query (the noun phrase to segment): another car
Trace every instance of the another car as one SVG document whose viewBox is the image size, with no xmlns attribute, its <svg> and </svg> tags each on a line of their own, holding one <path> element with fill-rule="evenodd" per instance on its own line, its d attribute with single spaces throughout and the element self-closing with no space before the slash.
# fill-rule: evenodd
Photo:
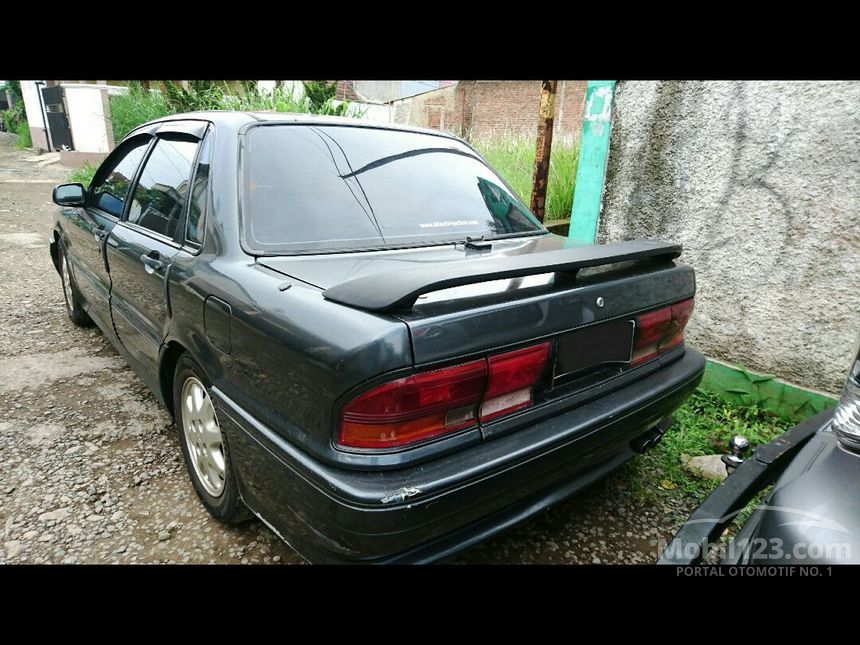
<svg viewBox="0 0 860 645">
<path fill-rule="evenodd" d="M 206 112 L 166 117 L 134 129 L 105 160 L 86 191 L 79 183 L 56 186 L 53 199 L 61 207 L 51 238 L 51 256 L 61 279 L 70 318 L 77 325 L 94 321 L 175 418 L 190 477 L 203 504 L 219 521 L 240 521 L 253 513 L 310 561 L 428 562 L 474 544 L 576 492 L 659 441 L 674 411 L 701 380 L 705 359 L 682 340 L 695 295 L 694 270 L 678 262 L 680 245 L 642 240 L 587 246 L 550 233 L 471 146 L 447 133 L 349 119 L 268 113 Z"/>
<path fill-rule="evenodd" d="M 757 448 L 751 458 L 744 460 L 737 454 L 724 457 L 732 473 L 694 512 L 662 554 L 659 564 L 688 565 L 717 560 L 722 564 L 761 565 L 860 564 L 860 348 L 860 342 L 839 405 L 807 419 L 768 444 Z M 741 510 L 763 492 L 770 483 L 774 487 L 755 508 L 731 541 L 725 544 L 718 539 Z M 734 438 L 734 446 L 745 446 L 745 440 Z"/>
</svg>

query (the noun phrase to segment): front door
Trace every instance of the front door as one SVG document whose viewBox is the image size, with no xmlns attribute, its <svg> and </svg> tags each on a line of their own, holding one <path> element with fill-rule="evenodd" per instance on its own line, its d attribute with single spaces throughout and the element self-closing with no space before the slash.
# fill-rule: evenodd
<svg viewBox="0 0 860 645">
<path fill-rule="evenodd" d="M 70 271 L 84 301 L 84 309 L 104 328 L 111 328 L 111 320 L 109 304 L 110 278 L 104 254 L 105 239 L 121 217 L 133 179 L 152 138 L 149 134 L 131 139 L 122 145 L 105 161 L 96 174 L 87 192 L 85 207 L 64 210 L 64 214 L 68 219 L 68 225 L 63 227 L 65 234 L 63 244 L 70 262 Z"/>
<path fill-rule="evenodd" d="M 175 240 L 178 224 L 183 213 L 198 143 L 198 139 L 183 135 L 165 135 L 158 137 L 144 165 L 133 191 L 126 218 L 113 228 L 107 240 L 107 257 L 112 279 L 111 298 L 114 325 L 121 342 L 137 361 L 156 379 L 159 348 L 168 331 L 169 303 L 167 288 L 168 275 L 179 245 Z"/>
</svg>

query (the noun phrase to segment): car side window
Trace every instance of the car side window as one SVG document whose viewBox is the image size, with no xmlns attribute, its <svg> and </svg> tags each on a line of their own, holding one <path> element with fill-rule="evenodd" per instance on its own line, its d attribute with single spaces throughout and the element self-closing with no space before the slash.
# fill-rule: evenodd
<svg viewBox="0 0 860 645">
<path fill-rule="evenodd" d="M 199 142 L 186 140 L 159 138 L 144 166 L 131 200 L 127 221 L 173 239 L 186 200 L 193 162 Z"/>
<path fill-rule="evenodd" d="M 203 232 L 207 206 L 207 198 L 211 158 L 211 136 L 208 136 L 202 144 L 192 185 L 192 189 L 186 228 L 186 240 L 194 246 L 201 246 L 203 242 Z"/>
<path fill-rule="evenodd" d="M 112 169 L 91 185 L 88 197 L 88 204 L 93 207 L 119 218 L 122 214 L 125 202 L 135 173 L 144 155 L 151 140 L 150 138 L 141 138 L 123 155 L 118 157 Z"/>
</svg>

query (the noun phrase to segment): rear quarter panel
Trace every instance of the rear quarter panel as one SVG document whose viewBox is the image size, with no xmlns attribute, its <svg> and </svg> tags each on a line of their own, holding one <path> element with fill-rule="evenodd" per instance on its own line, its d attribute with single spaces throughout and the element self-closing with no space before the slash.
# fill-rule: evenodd
<svg viewBox="0 0 860 645">
<path fill-rule="evenodd" d="M 278 290 L 286 278 L 255 264 L 253 258 L 227 260 L 204 255 L 196 257 L 182 251 L 171 269 L 171 306 L 173 310 L 173 338 L 187 348 L 207 374 L 211 382 L 254 417 L 324 461 L 333 460 L 333 405 L 341 395 L 371 378 L 412 365 L 412 354 L 407 325 L 390 317 L 372 315 L 324 300 L 319 289 L 296 283 L 284 291 Z M 203 319 L 204 303 L 211 295 L 230 305 L 229 347 L 211 342 Z"/>
</svg>

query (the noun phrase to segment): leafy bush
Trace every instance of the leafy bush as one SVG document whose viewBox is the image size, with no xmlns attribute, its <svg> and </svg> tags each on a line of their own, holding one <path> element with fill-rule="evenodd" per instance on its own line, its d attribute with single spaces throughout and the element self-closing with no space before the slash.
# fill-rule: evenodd
<svg viewBox="0 0 860 645">
<path fill-rule="evenodd" d="M 322 114 L 340 116 L 346 116 L 350 105 L 345 101 L 337 105 L 334 104 L 337 87 L 337 82 L 329 84 L 325 81 L 303 81 L 303 85 L 308 102 L 308 111 L 315 114 Z"/>
<path fill-rule="evenodd" d="M 165 102 L 171 113 L 178 113 L 222 109 L 222 102 L 228 86 L 220 87 L 216 81 L 204 80 L 188 81 L 188 90 L 168 80 L 163 82 Z"/>
<path fill-rule="evenodd" d="M 16 146 L 19 149 L 23 149 L 32 148 L 32 141 L 28 123 L 25 119 L 17 125 L 16 130 L 17 137 Z"/>
<path fill-rule="evenodd" d="M 3 111 L 2 116 L 4 127 L 7 132 L 16 132 L 20 123 L 26 121 L 26 118 L 23 101 L 19 101 L 9 108 Z"/>
<path fill-rule="evenodd" d="M 79 183 L 83 184 L 84 188 L 88 188 L 92 180 L 97 169 L 97 167 L 92 166 L 89 162 L 85 161 L 83 167 L 72 170 L 67 177 L 67 182 L 72 183 Z"/>
<path fill-rule="evenodd" d="M 535 138 L 522 135 L 506 135 L 472 141 L 474 146 L 517 193 L 526 204 L 530 203 L 535 156 Z M 570 217 L 579 158 L 579 147 L 563 141 L 554 141 L 552 147 L 546 205 L 545 220 L 562 219 Z"/>
<path fill-rule="evenodd" d="M 32 142 L 24 104 L 20 86 L 20 81 L 7 81 L 7 87 L 13 103 L 11 107 L 2 112 L 2 118 L 4 129 L 8 132 L 17 134 L 16 146 L 20 149 L 32 147 Z"/>
<path fill-rule="evenodd" d="M 138 82 L 131 82 L 128 93 L 120 95 L 114 95 L 109 98 L 110 116 L 115 141 L 118 142 L 136 127 L 148 121 L 159 118 L 171 113 L 166 101 L 159 91 L 148 91 Z"/>
</svg>

